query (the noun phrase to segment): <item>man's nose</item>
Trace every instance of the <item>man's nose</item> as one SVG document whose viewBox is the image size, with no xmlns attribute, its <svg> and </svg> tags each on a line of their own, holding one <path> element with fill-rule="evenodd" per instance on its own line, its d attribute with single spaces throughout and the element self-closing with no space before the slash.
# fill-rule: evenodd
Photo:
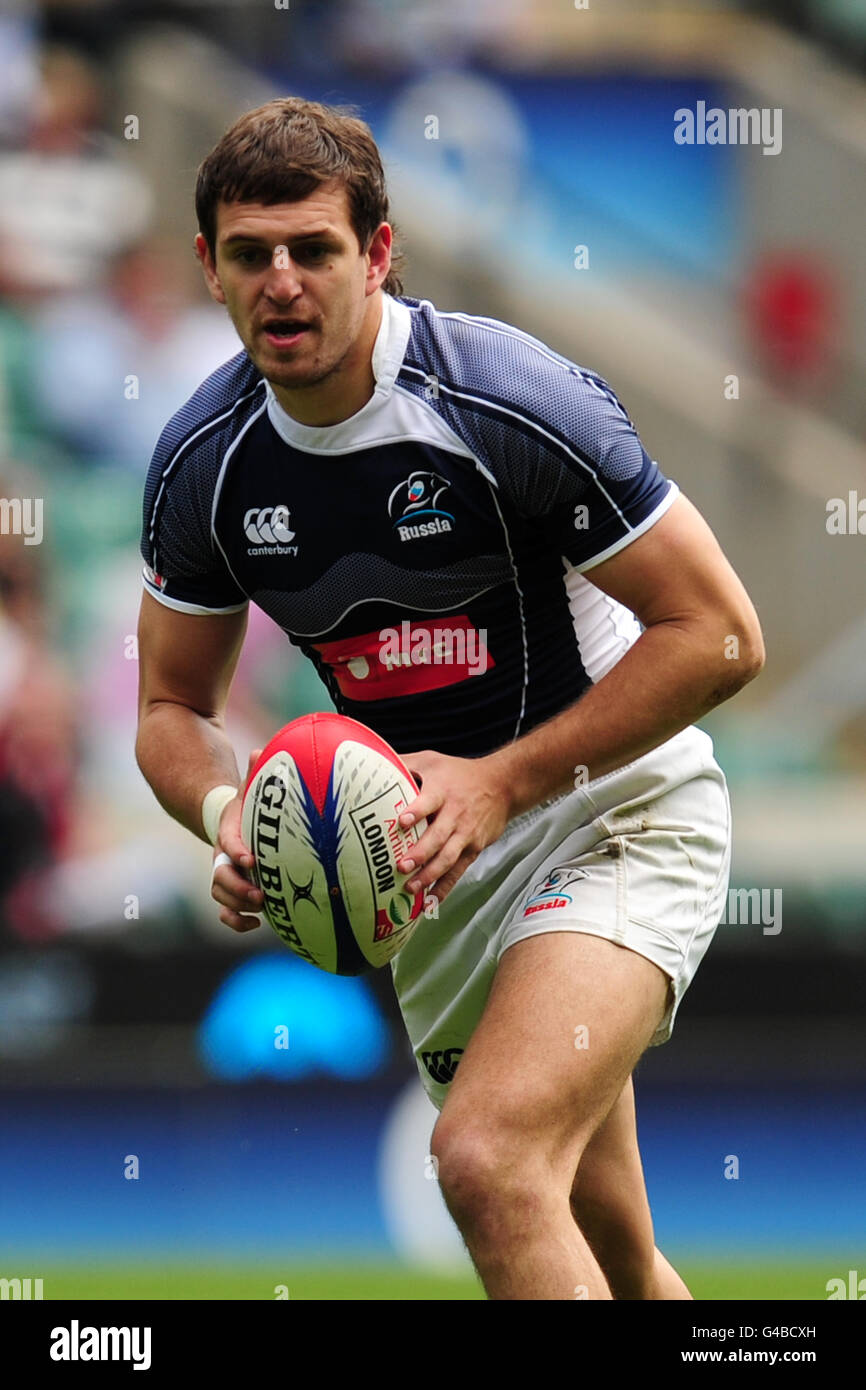
<svg viewBox="0 0 866 1390">
<path fill-rule="evenodd" d="M 286 302 L 298 297 L 302 291 L 298 268 L 284 246 L 277 246 L 272 255 L 265 281 L 264 291 L 267 296 L 275 301 Z"/>
</svg>

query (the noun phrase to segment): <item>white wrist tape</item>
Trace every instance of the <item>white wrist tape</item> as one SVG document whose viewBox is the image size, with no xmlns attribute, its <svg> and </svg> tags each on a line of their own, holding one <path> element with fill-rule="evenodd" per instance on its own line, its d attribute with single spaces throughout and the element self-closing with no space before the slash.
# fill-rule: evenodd
<svg viewBox="0 0 866 1390">
<path fill-rule="evenodd" d="M 216 845 L 221 815 L 226 805 L 237 796 L 238 788 L 223 783 L 211 789 L 203 799 L 201 811 L 202 824 L 208 839 L 212 845 Z"/>
</svg>

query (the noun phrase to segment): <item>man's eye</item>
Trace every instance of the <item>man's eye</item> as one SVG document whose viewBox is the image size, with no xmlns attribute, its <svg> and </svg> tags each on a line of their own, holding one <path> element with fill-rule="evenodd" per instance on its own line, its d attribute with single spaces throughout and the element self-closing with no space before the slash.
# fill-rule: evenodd
<svg viewBox="0 0 866 1390">
<path fill-rule="evenodd" d="M 270 258 L 263 249 L 251 248 L 242 248 L 235 252 L 235 259 L 243 265 L 250 266 L 262 263 Z M 330 255 L 330 248 L 324 245 L 312 245 L 303 247 L 295 254 L 296 258 L 305 258 L 317 261 L 322 261 Z"/>
</svg>

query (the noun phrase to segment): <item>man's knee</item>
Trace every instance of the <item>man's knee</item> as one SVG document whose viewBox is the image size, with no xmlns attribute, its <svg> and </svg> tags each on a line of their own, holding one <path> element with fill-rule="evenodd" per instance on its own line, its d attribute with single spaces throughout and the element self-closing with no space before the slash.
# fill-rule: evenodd
<svg viewBox="0 0 866 1390">
<path fill-rule="evenodd" d="M 508 1227 L 516 1233 L 528 1226 L 536 1219 L 545 1199 L 539 1167 L 533 1155 L 521 1145 L 510 1144 L 505 1134 L 465 1126 L 458 1130 L 434 1133 L 430 1148 L 437 1160 L 440 1189 L 450 1211 L 461 1230 L 471 1229 L 480 1235 L 502 1228 L 503 1219 L 507 1219 Z"/>
<path fill-rule="evenodd" d="M 506 1228 L 515 1236 L 532 1228 L 542 1215 L 557 1207 L 569 1212 L 570 1175 L 582 1149 L 579 1135 L 566 1152 L 556 1153 L 549 1140 L 513 1117 L 485 1121 L 483 1125 L 472 1119 L 457 1120 L 443 1114 L 433 1132 L 430 1149 L 437 1162 L 437 1174 L 443 1197 L 456 1222 L 463 1230 L 467 1225 L 480 1232 Z"/>
</svg>

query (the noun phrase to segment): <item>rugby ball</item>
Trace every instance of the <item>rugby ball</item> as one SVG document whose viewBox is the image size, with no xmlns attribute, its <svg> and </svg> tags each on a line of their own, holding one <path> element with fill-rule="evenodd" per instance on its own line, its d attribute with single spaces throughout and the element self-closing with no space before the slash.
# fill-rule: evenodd
<svg viewBox="0 0 866 1390">
<path fill-rule="evenodd" d="M 251 875 L 264 896 L 263 914 L 280 939 L 299 956 L 329 973 L 352 975 L 387 964 L 411 937 L 423 908 L 424 890 L 411 894 L 396 866 L 427 827 L 425 820 L 405 830 L 397 818 L 419 792 L 413 777 L 389 744 L 362 723 L 335 713 L 319 712 L 294 720 L 276 734 L 252 769 L 244 793 L 241 833 L 255 860 Z"/>
</svg>

